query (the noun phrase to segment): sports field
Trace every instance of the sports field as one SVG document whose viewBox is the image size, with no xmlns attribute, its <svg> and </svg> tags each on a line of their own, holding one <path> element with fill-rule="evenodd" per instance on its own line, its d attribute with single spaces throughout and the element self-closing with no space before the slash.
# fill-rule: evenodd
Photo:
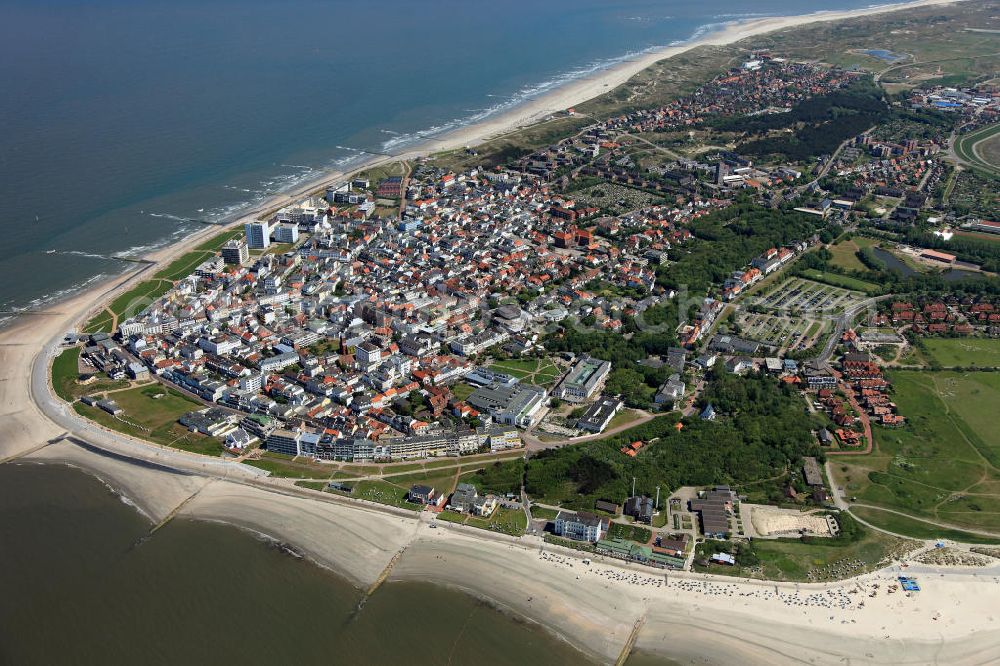
<svg viewBox="0 0 1000 666">
<path fill-rule="evenodd" d="M 961 160 L 986 173 L 995 176 L 1000 176 L 1000 133 L 1000 122 L 967 134 L 959 138 L 955 143 L 955 152 Z"/>
</svg>

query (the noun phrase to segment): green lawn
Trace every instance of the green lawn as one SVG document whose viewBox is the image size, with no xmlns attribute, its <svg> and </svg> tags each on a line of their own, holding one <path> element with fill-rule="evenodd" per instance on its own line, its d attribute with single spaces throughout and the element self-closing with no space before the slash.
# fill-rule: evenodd
<svg viewBox="0 0 1000 666">
<path fill-rule="evenodd" d="M 460 401 L 464 401 L 474 392 L 475 388 L 471 385 L 463 382 L 454 385 L 450 387 L 451 390 L 456 399 Z"/>
<path fill-rule="evenodd" d="M 410 473 L 399 475 L 389 476 L 385 480 L 397 486 L 404 488 L 408 490 L 410 486 L 418 484 L 427 485 L 435 489 L 439 493 L 450 494 L 454 489 L 455 485 L 456 473 L 459 468 L 446 470 Z"/>
<path fill-rule="evenodd" d="M 608 533 L 609 538 L 619 538 L 638 542 L 644 544 L 650 540 L 652 533 L 650 529 L 639 525 L 628 525 L 612 522 L 610 525 Z"/>
<path fill-rule="evenodd" d="M 901 534 L 905 534 L 914 538 L 929 539 L 947 539 L 967 543 L 1000 544 L 1000 539 L 992 539 L 988 537 L 958 530 L 936 527 L 928 523 L 879 510 L 866 507 L 854 507 L 851 511 L 861 519 L 887 530 Z"/>
<path fill-rule="evenodd" d="M 538 519 L 545 519 L 550 521 L 555 520 L 559 512 L 558 510 L 541 507 L 532 506 L 531 511 L 532 517 Z"/>
<path fill-rule="evenodd" d="M 978 170 L 995 176 L 1000 175 L 1000 166 L 978 156 L 974 149 L 981 142 L 985 143 L 994 137 L 1000 135 L 1000 122 L 962 136 L 956 141 L 955 150 L 961 159 L 972 164 Z"/>
<path fill-rule="evenodd" d="M 121 416 L 130 423 L 139 426 L 138 429 L 113 417 L 96 408 L 84 408 L 97 416 L 96 420 L 114 429 L 167 446 L 205 455 L 219 455 L 222 451 L 222 445 L 218 439 L 191 432 L 177 423 L 177 419 L 186 412 L 203 408 L 202 404 L 176 390 L 167 388 L 158 383 L 111 393 L 108 397 L 114 399 L 125 412 Z"/>
<path fill-rule="evenodd" d="M 501 533 L 517 536 L 523 535 L 527 527 L 527 518 L 522 510 L 506 509 L 501 507 L 496 509 L 492 515 L 486 518 L 470 516 L 466 521 L 467 525 Z"/>
<path fill-rule="evenodd" d="M 830 262 L 833 265 L 848 270 L 856 270 L 863 271 L 867 268 L 856 255 L 859 250 L 865 247 L 870 247 L 877 242 L 873 239 L 862 237 L 855 237 L 849 240 L 844 240 L 828 248 L 833 256 Z"/>
<path fill-rule="evenodd" d="M 243 462 L 247 464 L 270 472 L 271 476 L 282 478 L 315 479 L 329 479 L 335 476 L 333 466 L 313 462 L 307 459 L 294 459 L 293 457 L 268 451 L 263 451 L 259 459 L 253 460 L 248 459 Z"/>
<path fill-rule="evenodd" d="M 852 538 L 768 539 L 754 539 L 751 549 L 759 562 L 745 566 L 711 565 L 707 567 L 695 566 L 695 571 L 708 571 L 712 573 L 770 580 L 795 581 L 814 581 L 842 579 L 879 568 L 919 546 L 919 542 L 902 539 L 865 528 L 849 517 L 842 514 L 838 517 L 854 534 Z"/>
<path fill-rule="evenodd" d="M 996 437 L 994 411 L 984 406 L 1000 404 L 1000 374 L 985 372 L 931 372 L 895 371 L 888 376 L 894 387 L 893 398 L 909 422 L 905 427 L 893 430 L 874 427 L 876 450 L 869 456 L 837 460 L 833 467 L 838 485 L 844 486 L 847 497 L 856 497 L 858 502 L 897 510 L 908 514 L 957 526 L 1000 532 L 1000 439 Z M 871 522 L 885 527 L 893 514 L 877 512 Z"/>
<path fill-rule="evenodd" d="M 244 232 L 242 226 L 240 226 L 223 232 L 214 236 L 210 239 L 195 248 L 196 251 L 210 251 L 214 252 L 219 251 L 226 242 L 234 238 L 242 236 Z"/>
<path fill-rule="evenodd" d="M 142 282 L 114 299 L 109 307 L 118 317 L 119 323 L 143 311 L 158 298 L 170 290 L 172 284 L 169 280 L 153 279 Z"/>
<path fill-rule="evenodd" d="M 867 293 L 873 293 L 879 290 L 878 285 L 851 277 L 816 269 L 806 269 L 801 272 L 807 278 L 830 285 L 852 290 L 861 291 Z"/>
<path fill-rule="evenodd" d="M 613 417 L 606 430 L 612 430 L 618 427 L 626 425 L 639 419 L 640 415 L 635 410 L 629 409 L 623 409 Z"/>
<path fill-rule="evenodd" d="M 436 520 L 438 520 L 455 523 L 464 523 L 469 515 L 467 514 L 446 510 L 438 514 Z"/>
<path fill-rule="evenodd" d="M 104 309 L 88 321 L 81 329 L 83 333 L 91 334 L 101 332 L 112 333 L 113 316 Z"/>
<path fill-rule="evenodd" d="M 79 385 L 75 382 L 79 375 L 78 366 L 81 349 L 77 347 L 62 351 L 53 361 L 52 368 L 52 382 L 54 390 L 59 397 L 68 402 L 72 402 L 77 396 L 76 391 Z"/>
<path fill-rule="evenodd" d="M 327 487 L 327 482 L 321 481 L 295 481 L 295 486 L 302 487 L 317 491 L 324 491 Z"/>
<path fill-rule="evenodd" d="M 510 359 L 494 362 L 488 367 L 494 370 L 505 373 L 527 382 L 539 385 L 546 385 L 554 383 L 561 374 L 561 370 L 553 363 L 547 359 Z"/>
<path fill-rule="evenodd" d="M 367 500 L 411 510 L 416 512 L 422 510 L 424 506 L 406 501 L 406 497 L 409 490 L 408 486 L 404 488 L 382 480 L 367 480 L 357 482 L 354 487 L 353 497 Z"/>
<path fill-rule="evenodd" d="M 203 404 L 177 390 L 166 387 L 158 383 L 117 392 L 110 396 L 124 409 L 130 420 L 151 428 L 157 427 L 166 422 L 174 422 L 182 415 L 187 412 L 204 408 Z"/>
<path fill-rule="evenodd" d="M 203 262 L 208 258 L 214 255 L 215 252 L 196 250 L 183 255 L 155 274 L 155 278 L 163 279 L 173 281 L 181 280 L 189 275 Z"/>
<path fill-rule="evenodd" d="M 860 560 L 865 564 L 858 570 L 854 571 L 851 575 L 878 568 L 890 554 L 901 555 L 907 548 L 906 542 L 891 536 L 868 530 L 859 542 L 845 545 L 826 545 L 818 538 L 809 543 L 804 543 L 799 540 L 755 540 L 754 548 L 761 561 L 763 577 L 770 580 L 808 580 L 810 571 L 819 572 L 818 578 L 838 578 L 826 568 L 843 560 Z"/>
<path fill-rule="evenodd" d="M 1000 367 L 1000 339 L 962 337 L 964 338 L 927 338 L 922 341 L 923 351 L 933 360 L 944 367 Z"/>
<path fill-rule="evenodd" d="M 90 407 L 78 402 L 72 404 L 77 413 L 110 429 L 141 439 L 195 453 L 212 456 L 219 456 L 223 450 L 221 442 L 217 439 L 191 432 L 176 423 L 176 419 L 166 418 L 164 411 L 152 410 L 159 415 L 155 418 L 147 414 L 130 412 L 119 398 L 126 394 L 139 389 L 110 394 L 126 410 L 122 417 L 128 422 L 124 422 L 96 407 Z M 126 397 L 125 402 L 134 405 L 138 398 Z M 182 411 L 189 411 L 193 408 L 189 406 Z"/>
</svg>

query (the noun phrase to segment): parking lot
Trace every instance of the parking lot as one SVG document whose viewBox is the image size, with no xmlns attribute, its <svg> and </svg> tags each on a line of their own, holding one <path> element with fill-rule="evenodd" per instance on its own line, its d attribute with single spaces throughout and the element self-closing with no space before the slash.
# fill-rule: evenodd
<svg viewBox="0 0 1000 666">
<path fill-rule="evenodd" d="M 863 294 L 797 277 L 792 277 L 745 305 L 738 314 L 736 318 L 744 337 L 774 346 L 782 353 L 787 351 L 807 349 L 813 346 L 829 328 L 834 317 L 845 309 L 863 300 Z"/>
<path fill-rule="evenodd" d="M 797 311 L 805 313 L 838 313 L 864 299 L 863 294 L 838 287 L 823 284 L 802 278 L 792 277 L 754 301 L 754 305 L 770 310 Z"/>
</svg>

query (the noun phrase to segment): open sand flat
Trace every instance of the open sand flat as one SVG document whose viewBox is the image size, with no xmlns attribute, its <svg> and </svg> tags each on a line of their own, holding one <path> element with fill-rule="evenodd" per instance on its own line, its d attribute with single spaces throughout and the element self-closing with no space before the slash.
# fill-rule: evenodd
<svg viewBox="0 0 1000 666">
<path fill-rule="evenodd" d="M 500 607 L 542 624 L 577 647 L 605 662 L 616 660 L 644 607 L 641 596 L 623 593 L 620 589 L 589 584 L 577 579 L 584 566 L 578 559 L 565 558 L 566 564 L 539 560 L 539 541 L 535 539 L 510 540 L 456 530 L 442 525 L 438 530 L 426 529 L 409 547 L 393 570 L 389 580 L 416 580 L 436 583 L 458 588 L 477 596 L 484 596 Z"/>
<path fill-rule="evenodd" d="M 399 516 L 365 507 L 307 499 L 231 482 L 213 481 L 187 503 L 177 515 L 200 519 L 220 521 L 252 530 L 288 544 L 307 555 L 312 560 L 343 575 L 357 585 L 366 587 L 376 580 L 396 553 L 408 543 L 421 524 L 415 518 Z"/>
<path fill-rule="evenodd" d="M 43 342 L 55 337 L 60 338 L 67 331 L 65 327 L 71 313 L 79 308 L 88 296 L 79 296 L 41 314 L 26 315 L 17 319 L 11 326 L 0 330 L 0 460 L 21 454 L 41 445 L 65 432 L 44 416 L 31 399 L 30 392 L 31 374 L 36 355 L 41 353 Z"/>
<path fill-rule="evenodd" d="M 87 471 L 100 479 L 143 513 L 154 523 L 158 523 L 211 482 L 210 478 L 170 470 L 107 454 L 96 453 L 64 439 L 21 458 L 24 462 L 65 464 Z"/>
<path fill-rule="evenodd" d="M 589 565 L 582 564 L 582 555 L 532 539 L 511 540 L 476 537 L 443 526 L 435 531 L 423 530 L 394 568 L 391 579 L 432 581 L 484 595 L 501 607 L 540 623 L 605 662 L 616 660 L 637 622 L 636 649 L 657 652 L 683 663 L 726 664 L 814 663 L 919 664 L 930 663 L 969 664 L 995 663 L 1000 647 L 1000 567 L 978 571 L 977 576 L 929 568 L 916 572 L 924 589 L 908 598 L 903 592 L 887 593 L 896 573 L 883 572 L 833 584 L 770 583 L 630 567 L 599 558 Z"/>
<path fill-rule="evenodd" d="M 824 515 L 820 513 L 804 513 L 798 510 L 759 505 L 749 506 L 750 518 L 755 533 L 759 536 L 787 535 L 798 534 L 801 530 L 813 535 L 830 536 L 830 526 Z M 748 511 L 748 505 L 744 504 L 740 511 Z"/>
</svg>

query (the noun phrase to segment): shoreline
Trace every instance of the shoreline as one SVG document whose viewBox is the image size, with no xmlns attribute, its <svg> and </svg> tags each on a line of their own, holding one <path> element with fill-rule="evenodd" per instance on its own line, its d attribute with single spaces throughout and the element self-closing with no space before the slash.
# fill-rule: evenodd
<svg viewBox="0 0 1000 666">
<path fill-rule="evenodd" d="M 5 320 L 0 320 L 0 331 L 12 326 L 20 316 L 43 313 L 82 294 L 93 293 L 122 279 L 127 279 L 152 267 L 168 264 L 170 260 L 217 234 L 263 214 L 268 213 L 361 172 L 388 163 L 416 159 L 434 154 L 478 145 L 542 122 L 550 116 L 608 93 L 640 72 L 659 62 L 703 46 L 730 45 L 754 36 L 815 23 L 830 22 L 907 10 L 927 6 L 956 4 L 965 0 L 911 0 L 852 10 L 825 10 L 799 15 L 740 19 L 702 26 L 706 31 L 687 40 L 645 50 L 580 77 L 569 80 L 537 96 L 528 97 L 509 108 L 474 122 L 414 142 L 397 153 L 371 156 L 352 163 L 348 168 L 327 170 L 310 179 L 189 234 L 179 241 L 166 245 L 139 258 L 129 258 L 141 267 L 101 279 L 99 275 L 92 278 L 93 284 L 85 289 L 66 288 L 58 291 L 38 309 L 18 311 Z"/>
<path fill-rule="evenodd" d="M 572 563 L 565 565 L 538 555 L 543 543 L 534 537 L 504 538 L 485 531 L 442 524 L 430 531 L 422 514 L 404 515 L 344 498 L 314 496 L 314 492 L 259 477 L 259 470 L 144 443 L 87 423 L 51 395 L 49 366 L 63 333 L 85 321 L 93 311 L 148 272 L 246 218 L 284 205 L 361 169 L 442 150 L 434 138 L 400 156 L 374 158 L 353 171 L 331 173 L 263 203 L 228 223 L 199 230 L 174 245 L 157 250 L 136 270 L 105 280 L 40 312 L 26 313 L 0 332 L 0 399 L 7 417 L 0 425 L 0 461 L 22 458 L 25 463 L 70 465 L 93 475 L 158 525 L 174 516 L 225 523 L 289 545 L 317 564 L 363 588 L 379 579 L 401 550 L 387 581 L 420 580 L 463 590 L 538 625 L 600 661 L 614 661 L 638 624 L 636 650 L 690 661 L 774 664 L 775 658 L 824 664 L 850 659 L 867 663 L 921 663 L 939 658 L 955 663 L 983 663 L 1000 650 L 1000 614 L 990 615 L 1000 602 L 1000 565 L 981 571 L 983 584 L 954 569 L 926 568 L 939 573 L 916 598 L 882 595 L 850 616 L 821 607 L 805 608 L 758 596 L 771 589 L 787 595 L 845 589 L 864 581 L 893 575 L 889 569 L 840 582 L 819 584 L 752 581 L 703 574 L 664 572 L 597 559 L 588 571 L 572 552 L 546 543 L 544 550 Z M 754 35 L 795 26 L 937 4 L 952 4 L 951 0 L 926 0 L 851 12 L 824 12 L 798 17 L 756 19 L 712 33 L 693 43 L 659 50 L 572 83 L 482 123 L 448 133 L 455 148 L 475 144 L 520 127 L 609 90 L 651 64 L 705 44 L 734 42 Z M 670 580 L 666 587 L 626 582 L 632 577 Z M 82 438 L 105 456 L 66 440 L 66 436 Z M 741 597 L 707 591 L 719 587 L 755 596 Z M 620 580 L 595 573 L 597 569 L 626 577 Z"/>
<path fill-rule="evenodd" d="M 583 554 L 533 537 L 515 538 L 443 522 L 430 530 L 424 514 L 402 516 L 343 500 L 327 502 L 226 480 L 189 477 L 198 487 L 189 497 L 186 490 L 159 496 L 151 511 L 162 517 L 179 500 L 178 518 L 225 524 L 263 541 L 291 547 L 297 555 L 355 587 L 364 598 L 401 551 L 385 582 L 426 582 L 466 593 L 509 615 L 544 629 L 600 664 L 614 661 L 637 625 L 635 650 L 688 663 L 772 664 L 776 662 L 914 664 L 942 661 L 957 664 L 986 664 L 1000 649 L 1000 561 L 989 567 L 947 567 L 913 564 L 906 570 L 896 565 L 837 582 L 801 583 L 745 579 L 719 575 L 658 570 L 591 555 L 592 565 L 583 565 Z M 169 471 L 132 468 L 129 463 L 100 458 L 80 449 L 56 451 L 49 447 L 26 457 L 25 464 L 70 464 L 97 477 L 127 503 L 150 486 L 170 485 Z M 882 592 L 873 600 L 867 593 L 875 581 L 884 588 L 901 573 L 918 576 L 925 590 L 910 597 Z"/>
</svg>

